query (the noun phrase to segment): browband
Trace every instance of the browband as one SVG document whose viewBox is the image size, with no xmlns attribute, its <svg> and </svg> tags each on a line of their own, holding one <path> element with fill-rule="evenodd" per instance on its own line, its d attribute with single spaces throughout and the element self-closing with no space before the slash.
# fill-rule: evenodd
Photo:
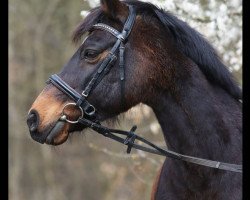
<svg viewBox="0 0 250 200">
<path fill-rule="evenodd" d="M 131 31 L 135 21 L 136 15 L 136 14 L 133 7 L 129 5 L 129 15 L 124 25 L 122 32 L 120 32 L 114 28 L 108 25 L 102 23 L 98 23 L 92 26 L 94 27 L 91 28 L 95 29 L 99 29 L 104 30 L 110 33 L 118 39 L 125 41 L 128 37 Z"/>
</svg>

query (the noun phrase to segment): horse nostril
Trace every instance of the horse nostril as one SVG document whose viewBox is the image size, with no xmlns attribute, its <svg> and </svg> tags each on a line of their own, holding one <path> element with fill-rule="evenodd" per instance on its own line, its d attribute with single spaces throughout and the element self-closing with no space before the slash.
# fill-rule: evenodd
<svg viewBox="0 0 250 200">
<path fill-rule="evenodd" d="M 37 111 L 33 110 L 29 113 L 27 120 L 27 124 L 29 128 L 30 132 L 32 132 L 36 131 L 39 123 L 39 113 L 38 115 Z"/>
</svg>

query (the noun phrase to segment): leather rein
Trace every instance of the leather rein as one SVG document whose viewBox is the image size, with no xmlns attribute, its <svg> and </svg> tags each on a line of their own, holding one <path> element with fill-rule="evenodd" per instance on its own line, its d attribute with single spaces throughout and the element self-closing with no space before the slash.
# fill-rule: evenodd
<svg viewBox="0 0 250 200">
<path fill-rule="evenodd" d="M 125 145 L 127 145 L 127 153 L 129 154 L 133 148 L 147 152 L 164 156 L 171 158 L 212 168 L 235 172 L 242 173 L 242 165 L 232 164 L 200 158 L 180 154 L 170 150 L 161 148 L 145 139 L 135 134 L 136 126 L 134 126 L 128 131 L 107 128 L 100 123 L 96 118 L 96 108 L 88 102 L 87 98 L 91 92 L 100 82 L 109 71 L 117 59 L 116 53 L 119 49 L 119 63 L 121 87 L 121 92 L 123 93 L 125 74 L 124 56 L 125 44 L 134 24 L 136 16 L 135 9 L 129 5 L 129 15 L 121 33 L 112 27 L 102 23 L 95 24 L 92 28 L 106 31 L 113 35 L 117 40 L 112 48 L 102 62 L 81 94 L 80 94 L 71 87 L 56 74 L 52 75 L 46 83 L 51 83 L 64 93 L 68 95 L 75 103 L 67 103 L 63 108 L 61 117 L 57 122 L 50 135 L 48 136 L 47 141 L 50 144 L 57 132 L 57 130 L 63 127 L 66 122 L 73 124 L 81 124 L 86 127 L 90 128 L 102 135 Z M 71 105 L 80 110 L 81 114 L 78 120 L 72 121 L 68 119 L 65 113 L 65 109 Z M 136 140 L 147 145 L 146 146 L 135 143 Z M 87 118 L 83 117 L 87 115 Z M 117 135 L 122 135 L 122 137 Z"/>
</svg>

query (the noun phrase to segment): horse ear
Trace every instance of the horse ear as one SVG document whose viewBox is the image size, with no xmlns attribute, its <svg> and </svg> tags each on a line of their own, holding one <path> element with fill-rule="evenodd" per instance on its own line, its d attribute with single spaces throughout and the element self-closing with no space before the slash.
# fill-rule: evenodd
<svg viewBox="0 0 250 200">
<path fill-rule="evenodd" d="M 109 16 L 109 17 L 116 18 L 119 16 L 117 15 L 122 15 L 123 12 L 126 11 L 126 5 L 118 0 L 101 0 L 101 8 L 105 14 Z"/>
</svg>

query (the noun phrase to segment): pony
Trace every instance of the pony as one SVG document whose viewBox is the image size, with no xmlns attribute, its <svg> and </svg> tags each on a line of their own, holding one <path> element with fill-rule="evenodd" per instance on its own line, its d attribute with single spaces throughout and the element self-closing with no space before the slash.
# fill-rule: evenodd
<svg viewBox="0 0 250 200">
<path fill-rule="evenodd" d="M 69 61 L 57 75 L 76 91 L 80 93 L 87 85 L 104 59 L 108 56 L 111 48 L 117 40 L 111 33 L 100 29 L 92 29 L 95 24 L 102 23 L 114 28 L 120 32 L 123 30 L 124 24 L 129 14 L 129 6 L 133 6 L 136 12 L 134 24 L 124 46 L 125 50 L 124 57 L 124 74 L 123 87 L 121 87 L 119 61 L 113 62 L 112 67 L 105 75 L 97 86 L 93 89 L 88 97 L 88 102 L 95 106 L 96 112 L 96 118 L 101 122 L 115 117 L 140 103 L 146 104 L 152 108 L 163 131 L 166 144 L 168 148 L 176 152 L 211 160 L 238 164 L 242 162 L 242 117 L 241 106 L 242 92 L 233 77 L 219 57 L 216 51 L 203 36 L 186 23 L 170 13 L 158 8 L 152 4 L 138 1 L 100 0 L 100 6 L 92 9 L 86 18 L 78 25 L 73 34 L 73 42 L 78 43 L 84 36 L 88 35 Z M 225 200 L 233 200 L 242 199 L 242 174 L 219 170 L 171 159 L 166 158 L 154 182 L 151 199 L 156 200 L 212 199 Z M 86 129 L 86 127 L 80 124 L 65 123 L 60 129 L 56 129 L 56 135 L 51 138 L 49 143 L 46 139 L 62 114 L 65 105 L 72 101 L 67 95 L 49 82 L 33 103 L 29 111 L 27 121 L 31 136 L 36 142 L 58 145 L 64 143 L 72 132 Z M 77 119 L 80 115 L 78 110 L 71 106 L 67 111 L 71 121 Z"/>
</svg>

